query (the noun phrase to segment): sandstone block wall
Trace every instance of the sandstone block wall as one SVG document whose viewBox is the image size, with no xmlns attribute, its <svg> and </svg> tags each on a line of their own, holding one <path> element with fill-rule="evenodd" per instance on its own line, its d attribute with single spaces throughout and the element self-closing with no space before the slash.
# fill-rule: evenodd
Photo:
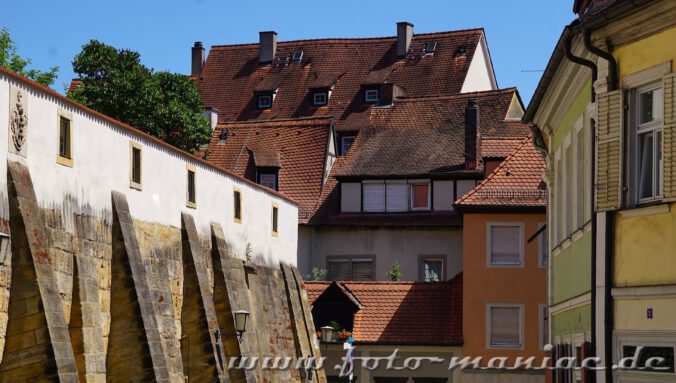
<svg viewBox="0 0 676 383">
<path fill-rule="evenodd" d="M 308 372 L 293 370 L 279 371 L 259 368 L 249 371 L 227 370 L 229 359 L 235 357 L 320 357 L 308 303 L 300 275 L 294 267 L 255 265 L 233 256 L 221 226 L 214 223 L 210 237 L 200 236 L 190 214 L 179 211 L 181 228 L 135 219 L 124 194 L 112 192 L 112 220 L 100 219 L 71 197 L 52 209 L 38 208 L 29 169 L 20 163 L 8 162 L 9 220 L 0 220 L 0 230 L 11 233 L 11 251 L 0 270 L 0 382 L 42 381 L 123 382 L 144 381 L 193 382 L 290 382 L 303 380 Z M 234 330 L 233 311 L 247 309 L 251 314 L 247 330 L 239 340 Z M 310 372 L 314 381 L 326 382 L 323 371 Z"/>
</svg>

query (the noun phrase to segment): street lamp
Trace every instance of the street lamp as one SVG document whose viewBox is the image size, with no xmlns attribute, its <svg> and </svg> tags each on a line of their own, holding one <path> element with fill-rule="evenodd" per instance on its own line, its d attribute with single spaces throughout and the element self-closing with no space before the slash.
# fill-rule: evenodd
<svg viewBox="0 0 676 383">
<path fill-rule="evenodd" d="M 235 329 L 237 333 L 240 343 L 243 334 L 246 330 L 247 326 L 248 318 L 250 314 L 247 310 L 239 310 L 234 313 Z"/>
<path fill-rule="evenodd" d="M 325 348 L 327 347 L 326 345 L 332 341 L 333 339 L 333 334 L 334 330 L 333 327 L 329 326 L 325 326 L 321 327 L 321 337 L 322 341 L 325 345 Z"/>
<path fill-rule="evenodd" d="M 6 257 L 9 249 L 10 237 L 9 235 L 2 232 L 0 232 L 0 264 L 3 265 L 6 263 Z"/>
</svg>

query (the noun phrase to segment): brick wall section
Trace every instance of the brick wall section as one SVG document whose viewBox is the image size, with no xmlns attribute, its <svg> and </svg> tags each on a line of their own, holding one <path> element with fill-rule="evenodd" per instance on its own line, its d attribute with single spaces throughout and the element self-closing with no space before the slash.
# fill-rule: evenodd
<svg viewBox="0 0 676 383">
<path fill-rule="evenodd" d="M 9 317 L 6 334 L 5 355 L 0 371 L 0 378 L 4 381 L 22 381 L 40 379 L 51 376 L 63 382 L 78 381 L 76 366 L 62 300 L 59 294 L 54 262 L 48 248 L 49 244 L 36 199 L 29 171 L 24 165 L 9 161 L 8 172 L 10 210 L 10 223 L 15 251 L 12 273 L 15 278 L 10 290 L 9 309 Z"/>
</svg>

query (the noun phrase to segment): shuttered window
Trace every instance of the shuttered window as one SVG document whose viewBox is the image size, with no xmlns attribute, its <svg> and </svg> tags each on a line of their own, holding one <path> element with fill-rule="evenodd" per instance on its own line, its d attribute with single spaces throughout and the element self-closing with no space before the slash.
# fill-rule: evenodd
<svg viewBox="0 0 676 383">
<path fill-rule="evenodd" d="M 333 258 L 328 261 L 328 280 L 340 280 L 365 281 L 374 280 L 374 263 L 372 258 Z"/>
<path fill-rule="evenodd" d="M 521 252 L 521 244 L 522 230 L 520 225 L 489 225 L 489 260 L 491 265 L 520 265 L 522 261 Z"/>
<path fill-rule="evenodd" d="M 359 281 L 366 281 L 374 279 L 373 266 L 373 259 L 352 259 L 352 280 Z"/>
<path fill-rule="evenodd" d="M 521 306 L 508 307 L 498 306 L 493 306 L 489 308 L 489 332 L 490 346 L 495 347 L 521 347 Z"/>
<path fill-rule="evenodd" d="M 664 100 L 663 113 L 663 198 L 666 201 L 676 201 L 676 72 L 663 77 L 663 96 Z"/>
<path fill-rule="evenodd" d="M 329 261 L 328 266 L 328 276 L 329 280 L 351 280 L 350 267 L 350 259 L 336 259 Z"/>
<path fill-rule="evenodd" d="M 363 208 L 365 212 L 385 212 L 385 183 L 365 183 L 362 185 L 363 189 Z"/>
<path fill-rule="evenodd" d="M 621 205 L 621 188 L 622 176 L 621 172 L 622 150 L 623 104 L 623 90 L 618 90 L 598 95 L 598 127 L 597 154 L 596 211 L 611 211 L 619 209 Z"/>
<path fill-rule="evenodd" d="M 408 205 L 409 185 L 405 183 L 387 183 L 386 186 L 386 210 L 389 212 L 404 212 L 408 210 Z"/>
<path fill-rule="evenodd" d="M 575 179 L 576 185 L 575 196 L 576 200 L 575 207 L 576 210 L 575 215 L 575 229 L 580 228 L 585 224 L 585 209 L 587 197 L 585 191 L 585 187 L 588 179 L 586 171 L 587 163 L 587 150 L 585 126 L 583 126 L 576 132 L 575 147 L 576 152 L 575 159 L 575 173 L 576 171 Z"/>
</svg>

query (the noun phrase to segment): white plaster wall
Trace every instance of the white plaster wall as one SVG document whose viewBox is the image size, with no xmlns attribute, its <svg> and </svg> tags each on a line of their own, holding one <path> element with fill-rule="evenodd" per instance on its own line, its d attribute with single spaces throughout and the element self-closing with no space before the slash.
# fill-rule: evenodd
<svg viewBox="0 0 676 383">
<path fill-rule="evenodd" d="M 318 267 L 327 269 L 327 257 L 338 256 L 373 256 L 375 260 L 375 280 L 387 280 L 386 273 L 391 267 L 395 260 L 399 261 L 403 275 L 403 280 L 419 280 L 419 255 L 446 255 L 446 278 L 451 278 L 462 271 L 462 228 L 450 226 L 446 227 L 387 227 L 324 226 L 314 228 L 312 232 L 303 236 L 301 248 L 310 247 L 310 267 Z"/>
<path fill-rule="evenodd" d="M 283 262 L 296 265 L 298 218 L 297 206 L 271 192 L 201 163 L 190 156 L 173 151 L 152 140 L 113 124 L 25 82 L 21 82 L 0 72 L 0 179 L 1 217 L 8 218 L 7 199 L 7 158 L 25 163 L 30 169 L 38 203 L 43 208 L 59 208 L 70 209 L 75 213 L 86 213 L 108 220 L 112 219 L 111 191 L 115 190 L 126 194 L 133 217 L 140 220 L 181 228 L 181 211 L 193 214 L 200 235 L 210 236 L 210 223 L 221 224 L 233 253 L 243 256 L 247 243 L 251 244 L 254 257 L 259 261 L 267 263 Z M 21 88 L 28 97 L 28 121 L 27 159 L 8 153 L 9 107 L 9 83 Z M 73 168 L 57 164 L 57 121 L 59 108 L 71 113 Z M 142 192 L 129 187 L 130 161 L 130 140 L 142 145 Z M 196 168 L 196 209 L 186 207 L 187 168 L 188 163 Z M 241 224 L 234 222 L 233 188 L 241 190 L 243 219 Z M 279 205 L 279 236 L 272 236 L 272 203 Z M 62 206 L 68 198 L 76 201 L 68 206 Z M 66 227 L 73 231 L 72 222 L 65 222 Z"/>
<path fill-rule="evenodd" d="M 485 38 L 482 36 L 476 49 L 462 87 L 461 92 L 462 93 L 491 90 L 497 89 L 497 85 Z"/>
</svg>

